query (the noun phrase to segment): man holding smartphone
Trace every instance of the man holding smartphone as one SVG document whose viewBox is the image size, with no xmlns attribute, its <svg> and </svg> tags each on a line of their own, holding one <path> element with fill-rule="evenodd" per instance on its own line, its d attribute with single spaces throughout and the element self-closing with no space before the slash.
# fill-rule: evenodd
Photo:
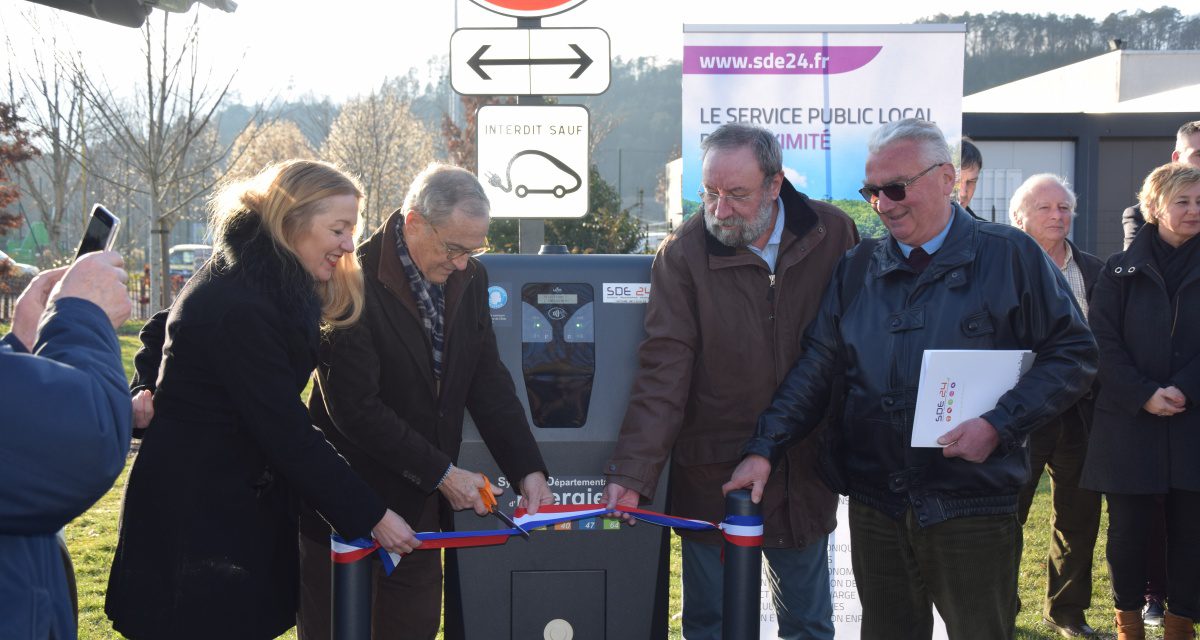
<svg viewBox="0 0 1200 640">
<path fill-rule="evenodd" d="M 124 466 L 130 442 L 131 407 L 115 329 L 131 315 L 123 259 L 115 252 L 94 252 L 78 258 L 72 266 L 46 271 L 38 275 L 20 296 L 13 312 L 12 332 L 0 339 L 0 387 L 5 394 L 0 406 L 0 638 L 76 638 L 76 623 L 55 533 L 87 509 L 108 490 Z"/>
</svg>

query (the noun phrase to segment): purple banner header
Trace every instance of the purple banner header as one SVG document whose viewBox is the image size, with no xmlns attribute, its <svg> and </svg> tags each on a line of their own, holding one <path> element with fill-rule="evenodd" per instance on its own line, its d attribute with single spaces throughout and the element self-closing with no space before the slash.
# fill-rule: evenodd
<svg viewBox="0 0 1200 640">
<path fill-rule="evenodd" d="M 743 74 L 840 74 L 859 69 L 875 58 L 881 50 L 882 46 L 684 46 L 683 73 L 704 75 Z"/>
</svg>

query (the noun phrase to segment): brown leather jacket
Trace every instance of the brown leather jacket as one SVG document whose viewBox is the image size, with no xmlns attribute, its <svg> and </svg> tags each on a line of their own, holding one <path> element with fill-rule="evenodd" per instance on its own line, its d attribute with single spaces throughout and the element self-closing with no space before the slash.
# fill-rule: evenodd
<svg viewBox="0 0 1200 640">
<path fill-rule="evenodd" d="M 754 434 L 756 420 L 799 355 L 802 334 L 816 312 L 832 272 L 844 253 L 859 240 L 853 221 L 835 206 L 807 198 L 785 180 L 780 193 L 784 204 L 784 227 L 773 280 L 765 262 L 751 251 L 724 246 L 707 232 L 700 214 L 688 219 L 660 248 L 652 266 L 652 292 L 645 321 L 648 336 L 639 349 L 639 369 L 615 451 L 605 470 L 609 480 L 638 491 L 645 498 L 653 495 L 663 466 L 670 455 L 670 502 L 672 514 L 714 521 L 723 519 L 724 504 L 721 489 L 740 460 L 742 446 Z M 764 547 L 803 547 L 835 527 L 836 496 L 827 490 L 816 475 L 816 439 L 811 438 L 790 450 L 784 463 L 775 467 L 761 502 L 765 528 Z M 715 543 L 721 539 L 718 532 L 680 532 L 688 538 Z"/>
</svg>

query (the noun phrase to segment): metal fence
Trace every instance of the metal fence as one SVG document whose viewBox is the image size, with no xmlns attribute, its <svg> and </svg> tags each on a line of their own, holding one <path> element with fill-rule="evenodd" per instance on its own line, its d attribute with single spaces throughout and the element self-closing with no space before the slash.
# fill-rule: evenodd
<svg viewBox="0 0 1200 640">
<path fill-rule="evenodd" d="M 149 319 L 157 309 L 151 302 L 151 287 L 148 273 L 136 273 L 130 275 L 127 285 L 128 294 L 132 307 L 132 314 L 130 319 L 140 321 Z M 14 278 L 0 278 L 0 323 L 10 324 L 16 301 L 31 279 L 29 278 L 19 282 Z M 177 294 L 182 282 L 181 277 L 179 284 L 173 283 L 173 294 Z"/>
</svg>

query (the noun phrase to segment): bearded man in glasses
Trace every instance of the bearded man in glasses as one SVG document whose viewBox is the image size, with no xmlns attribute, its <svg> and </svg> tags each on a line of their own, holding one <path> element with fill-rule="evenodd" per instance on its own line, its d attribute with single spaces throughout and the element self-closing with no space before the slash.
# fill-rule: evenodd
<svg viewBox="0 0 1200 640">
<path fill-rule="evenodd" d="M 648 336 L 639 349 L 639 368 L 616 448 L 606 468 L 605 497 L 610 508 L 634 507 L 653 496 L 663 468 L 670 457 L 670 500 L 672 514 L 720 522 L 725 511 L 720 489 L 739 459 L 741 446 L 754 431 L 754 419 L 799 353 L 799 337 L 815 312 L 835 264 L 858 239 L 854 223 L 836 207 L 805 197 L 784 177 L 780 144 L 769 130 L 743 124 L 725 124 L 704 139 L 700 198 L 704 212 L 687 220 L 660 247 L 651 270 L 652 292 L 644 325 Z M 789 452 L 768 486 L 764 506 L 764 555 L 774 576 L 772 593 L 778 613 L 779 638 L 833 638 L 827 559 L 827 535 L 835 525 L 836 496 L 823 486 L 814 469 L 815 446 L 800 446 Z M 690 640 L 720 640 L 722 627 L 721 535 L 717 532 L 682 532 L 683 635 Z"/>
<path fill-rule="evenodd" d="M 825 418 L 833 375 L 844 366 L 846 392 L 840 419 L 840 460 L 845 471 L 849 505 L 853 571 L 863 609 L 862 639 L 931 638 L 935 604 L 952 639 L 1008 639 L 1014 635 L 1022 531 L 1017 517 L 1018 497 L 1029 472 L 1028 434 L 1072 406 L 1087 390 L 1096 370 L 1097 348 L 1062 276 L 1033 239 L 1013 227 L 975 220 L 951 198 L 956 176 L 945 137 L 933 123 L 910 119 L 884 125 L 870 138 L 863 192 L 890 233 L 884 239 L 852 249 L 838 267 L 819 311 L 803 339 L 802 353 L 763 415 L 726 490 L 747 487 L 758 496 L 783 456 Z M 984 415 L 963 420 L 937 440 L 944 448 L 913 448 L 910 443 L 924 350 L 1031 350 L 1037 354 L 1031 369 Z"/>
<path fill-rule="evenodd" d="M 363 317 L 349 327 L 331 330 L 322 341 L 317 377 L 308 405 L 314 422 L 357 472 L 418 531 L 437 531 L 450 509 L 489 513 L 479 491 L 485 487 L 484 475 L 456 467 L 465 409 L 469 409 L 488 447 L 507 476 L 519 480 L 515 486 L 531 514 L 552 501 L 543 462 L 508 371 L 500 360 L 487 302 L 488 275 L 475 256 L 485 252 L 490 210 L 487 197 L 475 176 L 461 168 L 434 163 L 417 176 L 403 203 L 357 251 L 366 285 Z M 438 552 L 407 555 L 389 578 L 378 567 L 374 570 L 372 628 L 376 638 L 433 639 L 440 626 L 442 568 Z M 298 637 L 305 640 L 330 637 L 330 528 L 314 510 L 306 509 L 301 516 L 301 596 Z"/>
</svg>

